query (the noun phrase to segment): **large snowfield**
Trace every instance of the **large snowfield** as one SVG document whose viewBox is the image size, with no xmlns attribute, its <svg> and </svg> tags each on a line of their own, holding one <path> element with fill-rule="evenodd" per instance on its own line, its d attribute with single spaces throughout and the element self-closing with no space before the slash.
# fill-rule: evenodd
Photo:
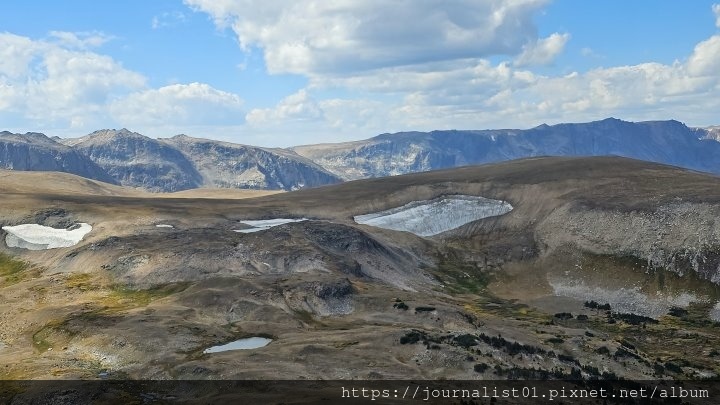
<svg viewBox="0 0 720 405">
<path fill-rule="evenodd" d="M 92 226 L 86 223 L 79 223 L 73 230 L 60 229 L 34 224 L 25 224 L 14 226 L 5 226 L 1 228 L 7 232 L 6 243 L 8 247 L 13 247 L 22 248 L 30 250 L 42 250 L 67 247 L 75 246 L 92 230 Z"/>
<path fill-rule="evenodd" d="M 238 350 L 247 350 L 259 348 L 266 346 L 273 341 L 271 339 L 260 337 L 251 337 L 249 338 L 241 339 L 227 344 L 216 346 L 211 347 L 203 351 L 204 354 L 215 353 L 227 351 Z"/>
<path fill-rule="evenodd" d="M 289 223 L 306 221 L 306 218 L 297 219 L 293 219 L 277 218 L 278 219 L 260 220 L 244 220 L 239 222 L 254 227 L 245 229 L 235 230 L 235 232 L 246 233 L 251 233 L 266 230 L 273 227 Z"/>
<path fill-rule="evenodd" d="M 423 237 L 436 235 L 454 229 L 471 222 L 481 219 L 506 214 L 514 208 L 508 202 L 481 197 L 461 195 L 454 195 L 436 198 L 432 200 L 415 201 L 399 207 L 379 212 L 355 216 L 354 220 L 359 224 L 369 225 L 387 229 L 410 232 Z"/>
</svg>

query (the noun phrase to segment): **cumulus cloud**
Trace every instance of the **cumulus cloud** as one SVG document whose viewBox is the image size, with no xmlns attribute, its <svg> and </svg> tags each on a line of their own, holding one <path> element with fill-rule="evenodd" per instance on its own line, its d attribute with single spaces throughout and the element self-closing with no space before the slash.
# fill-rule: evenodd
<svg viewBox="0 0 720 405">
<path fill-rule="evenodd" d="M 35 121 L 43 125 L 47 125 L 58 120 L 65 122 L 83 122 L 88 120 L 81 117 L 99 113 L 100 106 L 108 100 L 113 94 L 143 87 L 146 79 L 140 74 L 126 69 L 112 58 L 77 48 L 87 46 L 87 41 L 83 44 L 76 42 L 88 40 L 94 44 L 94 40 L 56 33 L 52 38 L 60 38 L 60 41 L 33 40 L 29 38 L 2 32 L 0 36 L 0 101 L 0 110 L 13 113 Z"/>
<path fill-rule="evenodd" d="M 307 92 L 336 87 L 350 90 L 357 94 L 365 94 L 364 98 L 319 100 L 317 104 L 322 112 L 322 125 L 316 124 L 317 132 L 329 131 L 349 139 L 348 133 L 354 133 L 356 138 L 390 131 L 463 128 L 528 127 L 543 123 L 591 120 L 612 116 L 641 120 L 677 118 L 693 122 L 712 122 L 717 118 L 714 113 L 720 106 L 720 36 L 714 36 L 699 43 L 685 60 L 670 64 L 650 63 L 594 69 L 583 73 L 573 72 L 568 74 L 545 76 L 507 62 L 493 64 L 485 59 L 460 61 L 450 64 L 439 63 L 426 65 L 424 70 L 406 66 L 372 70 L 355 76 L 312 81 Z M 272 113 L 266 121 L 282 127 L 283 114 Z M 263 125 L 259 119 L 255 124 Z"/>
<path fill-rule="evenodd" d="M 716 25 L 719 29 L 720 27 L 720 4 L 713 4 L 712 9 L 716 17 Z"/>
<path fill-rule="evenodd" d="M 13 85 L 18 78 L 27 74 L 29 70 L 31 61 L 41 53 L 42 44 L 33 41 L 29 38 L 7 33 L 0 33 L 0 75 L 6 81 L 5 85 Z"/>
<path fill-rule="evenodd" d="M 534 64 L 550 62 L 568 40 L 568 35 L 555 34 L 528 45 L 516 61 L 493 63 L 481 57 L 370 69 L 346 75 L 310 76 L 309 92 L 338 88 L 365 95 L 356 99 L 318 100 L 327 128 L 351 127 L 370 136 L 372 131 L 425 130 L 448 128 L 526 127 L 544 123 L 590 120 L 613 116 L 639 120 L 676 118 L 692 123 L 714 123 L 717 119 L 715 112 L 720 106 L 720 34 L 699 42 L 685 57 L 669 64 L 653 62 L 593 69 L 588 71 L 554 75 L 539 75 L 531 70 Z M 377 116 L 378 120 L 368 119 L 368 111 Z M 585 55 L 595 56 L 591 49 Z M 343 107 L 332 110 L 333 105 Z"/>
<path fill-rule="evenodd" d="M 540 39 L 533 43 L 526 44 L 523 48 L 523 52 L 519 55 L 515 61 L 516 66 L 541 65 L 546 65 L 552 63 L 556 57 L 561 53 L 570 37 L 570 34 L 564 34 L 554 33 L 548 37 Z"/>
<path fill-rule="evenodd" d="M 174 84 L 159 88 L 149 88 L 145 77 L 95 49 L 111 38 L 99 33 L 54 32 L 40 40 L 0 32 L 0 120 L 21 118 L 28 129 L 73 128 L 73 133 L 111 126 L 126 126 L 151 135 L 166 135 L 194 130 L 200 136 L 229 138 L 222 133 L 244 131 L 243 142 L 278 145 L 355 139 L 393 131 L 456 128 L 527 127 L 543 123 L 579 121 L 615 116 L 627 119 L 654 119 L 677 118 L 690 123 L 714 122 L 720 105 L 720 34 L 706 38 L 673 63 L 648 62 L 635 65 L 598 68 L 583 72 L 539 74 L 535 66 L 552 63 L 565 47 L 571 35 L 558 33 L 539 39 L 531 19 L 547 2 L 543 0 L 466 0 L 328 1 L 184 0 L 194 8 L 212 15 L 218 25 L 233 29 L 244 49 L 261 52 L 271 73 L 300 73 L 308 79 L 307 87 L 284 98 L 271 108 L 246 108 L 240 96 L 202 83 Z M 581 51 L 581 55 L 598 58 L 590 48 Z M 711 9 L 720 19 L 720 4 Z M 164 24 L 159 14 L 156 29 Z"/>
<path fill-rule="evenodd" d="M 717 76 L 720 71 L 720 35 L 715 35 L 708 39 L 699 43 L 695 48 L 687 63 L 689 73 L 696 76 Z"/>
<path fill-rule="evenodd" d="M 202 83 L 176 84 L 155 89 L 147 87 L 147 80 L 143 75 L 125 68 L 111 57 L 90 51 L 86 48 L 102 45 L 104 36 L 80 33 L 52 32 L 47 39 L 37 40 L 8 33 L 0 33 L 0 115 L 5 123 L 30 130 L 76 135 L 103 127 L 122 126 L 161 131 L 171 125 L 181 126 L 238 124 L 244 121 L 243 101 L 237 95 L 219 90 Z"/>
<path fill-rule="evenodd" d="M 529 126 L 544 122 L 557 122 L 595 119 L 610 116 L 620 116 L 627 119 L 657 119 L 678 118 L 691 121 L 706 122 L 716 119 L 712 114 L 720 103 L 716 96 L 720 86 L 720 52 L 716 48 L 720 43 L 719 38 L 713 37 L 698 45 L 686 61 L 669 64 L 653 63 L 593 69 L 587 72 L 553 76 L 541 76 L 503 63 L 494 67 L 485 62 L 480 62 L 477 68 L 443 72 L 447 85 L 421 89 L 404 98 L 399 115 L 408 126 L 426 129 L 463 127 L 470 128 L 501 126 Z M 444 90 L 465 85 L 465 93 Z"/>
<path fill-rule="evenodd" d="M 263 125 L 285 121 L 307 121 L 320 119 L 323 114 L 322 110 L 315 100 L 310 97 L 305 89 L 301 90 L 288 96 L 279 102 L 274 108 L 264 109 L 254 109 L 249 112 L 246 117 L 247 122 L 253 125 Z"/>
<path fill-rule="evenodd" d="M 115 119 L 125 125 L 142 127 L 153 126 L 163 126 L 168 124 L 193 126 L 211 123 L 215 125 L 240 124 L 243 122 L 243 100 L 237 95 L 219 90 L 202 83 L 192 83 L 188 84 L 175 84 L 155 89 L 150 89 L 130 94 L 111 103 L 110 112 Z"/>
<path fill-rule="evenodd" d="M 535 41 L 537 34 L 532 18 L 547 0 L 479 0 L 421 1 L 402 0 L 396 1 L 372 0 L 302 1 L 280 0 L 271 2 L 255 0 L 185 0 L 186 4 L 213 17 L 220 26 L 233 28 L 244 49 L 255 47 L 263 49 L 267 69 L 272 73 L 294 73 L 307 75 L 342 74 L 380 68 L 449 60 L 484 57 L 498 54 L 515 55 L 521 52 L 526 44 Z M 551 47 L 563 38 L 552 38 Z"/>
</svg>

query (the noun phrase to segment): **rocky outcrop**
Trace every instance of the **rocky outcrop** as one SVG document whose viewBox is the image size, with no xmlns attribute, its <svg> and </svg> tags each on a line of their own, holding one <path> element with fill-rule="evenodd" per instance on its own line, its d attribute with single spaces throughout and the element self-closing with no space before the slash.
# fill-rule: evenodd
<svg viewBox="0 0 720 405">
<path fill-rule="evenodd" d="M 348 279 L 346 278 L 333 281 L 318 281 L 301 283 L 288 290 L 283 291 L 284 298 L 289 307 L 296 311 L 304 311 L 321 316 L 344 315 L 351 313 L 353 310 L 353 297 L 355 290 Z"/>
<path fill-rule="evenodd" d="M 720 126 L 710 126 L 712 127 L 703 128 L 699 128 L 698 130 L 700 134 L 700 136 L 706 139 L 711 139 L 720 142 Z"/>
<path fill-rule="evenodd" d="M 696 273 L 699 278 L 720 284 L 720 222 L 716 221 L 720 214 L 720 206 L 714 204 L 679 202 L 664 205 L 654 211 L 628 211 L 593 209 L 579 209 L 568 206 L 558 209 L 540 223 L 537 230 L 539 244 L 550 250 L 566 246 L 572 246 L 594 254 L 636 258 L 646 262 L 648 268 L 665 269 L 681 275 Z"/>
</svg>

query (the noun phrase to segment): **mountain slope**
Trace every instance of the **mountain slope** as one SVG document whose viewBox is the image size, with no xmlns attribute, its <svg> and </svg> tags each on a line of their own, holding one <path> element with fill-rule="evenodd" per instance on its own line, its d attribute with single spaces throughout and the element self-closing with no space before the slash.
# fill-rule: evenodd
<svg viewBox="0 0 720 405">
<path fill-rule="evenodd" d="M 191 163 L 181 152 L 166 144 L 126 129 L 119 130 L 100 130 L 81 138 L 64 140 L 63 142 L 89 158 L 103 168 L 119 183 L 125 186 L 141 187 L 151 191 L 175 191 L 196 188 L 202 185 L 202 177 Z"/>
<path fill-rule="evenodd" d="M 185 135 L 160 140 L 168 145 L 181 151 L 191 162 L 203 177 L 203 185 L 207 187 L 284 190 L 289 191 L 306 187 L 314 187 L 341 182 L 340 179 L 308 159 L 283 149 L 262 148 L 190 137 Z"/>
<path fill-rule="evenodd" d="M 4 170 L 0 169 L 0 189 L 3 193 L 30 194 L 36 194 L 83 195 L 100 195 L 105 196 L 136 197 L 144 195 L 155 196 L 155 194 L 145 193 L 143 191 L 88 179 L 77 175 L 53 171 L 49 172 Z"/>
<path fill-rule="evenodd" d="M 707 131 L 692 129 L 677 121 L 628 122 L 611 118 L 600 121 L 577 124 L 542 125 L 528 130 L 507 129 L 503 130 L 409 132 L 382 135 L 363 141 L 340 144 L 325 144 L 300 146 L 290 149 L 312 160 L 346 180 L 400 174 L 538 156 L 590 156 L 615 155 L 674 165 L 709 172 L 720 173 L 720 143 L 706 137 Z"/>
<path fill-rule="evenodd" d="M 0 133 L 0 168 L 24 171 L 56 171 L 74 174 L 87 178 L 117 184 L 113 178 L 103 169 L 88 158 L 69 147 L 59 143 L 40 133 L 15 134 L 5 131 Z"/>
<path fill-rule="evenodd" d="M 45 251 L 26 251 L 6 246 L 0 237 L 0 270 L 11 275 L 0 279 L 2 339 L 0 358 L 6 378 L 47 379 L 60 375 L 68 379 L 97 379 L 100 370 L 129 379 L 257 379 L 298 378 L 334 380 L 355 376 L 394 379 L 446 379 L 453 380 L 536 378 L 630 379 L 636 381 L 718 378 L 717 357 L 710 355 L 720 344 L 720 253 L 720 177 L 665 165 L 615 157 L 557 157 L 537 158 L 364 180 L 244 200 L 159 198 L 144 192 L 142 196 L 71 195 L 61 190 L 51 196 L 35 184 L 0 198 L 0 227 L 27 223 L 88 222 L 94 229 L 76 246 Z M 514 208 L 508 213 L 478 220 L 432 238 L 355 223 L 352 217 L 443 196 L 459 194 L 508 201 Z M 251 335 L 273 338 L 269 347 L 203 355 L 204 350 Z M 240 221 L 275 218 L 310 218 L 251 233 L 236 232 Z"/>
</svg>

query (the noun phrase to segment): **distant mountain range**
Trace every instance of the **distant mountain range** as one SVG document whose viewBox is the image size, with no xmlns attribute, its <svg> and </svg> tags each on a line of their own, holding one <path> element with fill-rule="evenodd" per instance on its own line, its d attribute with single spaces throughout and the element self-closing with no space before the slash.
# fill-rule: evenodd
<svg viewBox="0 0 720 405">
<path fill-rule="evenodd" d="M 150 191 L 169 192 L 204 187 L 221 187 L 228 188 L 290 190 L 337 183 L 342 180 L 306 158 L 284 149 L 262 148 L 194 138 L 182 135 L 167 139 L 154 139 L 124 129 L 96 131 L 84 137 L 67 139 L 49 138 L 43 134 L 29 133 L 23 135 L 0 132 L 0 168 L 22 170 L 55 171 L 66 172 L 119 185 L 142 188 Z"/>
<path fill-rule="evenodd" d="M 0 131 L 0 168 L 19 170 L 66 172 L 105 182 L 163 192 L 205 187 L 293 190 L 337 183 L 346 180 L 394 175 L 537 156 L 587 156 L 616 155 L 720 174 L 720 127 L 690 128 L 677 121 L 628 122 L 610 118 L 601 121 L 573 124 L 543 125 L 527 130 L 508 129 L 496 130 L 456 130 L 383 134 L 366 140 L 343 143 L 298 146 L 291 148 L 264 148 L 178 135 L 171 138 L 154 139 L 126 130 L 100 130 L 83 137 L 71 139 L 51 138 L 39 133 L 14 134 Z"/>
<path fill-rule="evenodd" d="M 720 173 L 720 135 L 718 127 L 704 128 L 690 128 L 677 121 L 629 122 L 611 118 L 587 123 L 572 124 L 542 125 L 528 130 L 504 129 L 498 130 L 410 132 L 380 135 L 367 140 L 340 144 L 327 144 L 300 146 L 290 149 L 308 158 L 346 180 L 392 175 L 538 156 L 591 156 L 614 155 L 667 164 L 714 173 Z"/>
<path fill-rule="evenodd" d="M 71 173 L 84 177 L 111 183 L 115 183 L 115 179 L 89 158 L 73 148 L 63 145 L 41 133 L 15 134 L 5 131 L 0 133 L 0 168 L 27 171 L 54 171 Z"/>
</svg>

